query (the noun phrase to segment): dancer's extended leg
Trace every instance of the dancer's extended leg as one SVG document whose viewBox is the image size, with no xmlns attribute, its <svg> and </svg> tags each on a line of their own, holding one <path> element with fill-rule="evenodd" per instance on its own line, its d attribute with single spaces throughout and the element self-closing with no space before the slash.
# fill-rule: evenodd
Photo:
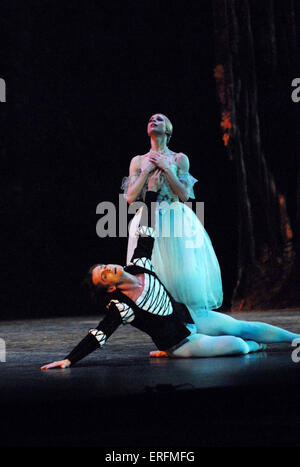
<svg viewBox="0 0 300 467">
<path fill-rule="evenodd" d="M 194 334 L 188 337 L 189 341 L 177 349 L 172 352 L 167 352 L 170 357 L 178 358 L 201 357 L 213 357 L 231 355 L 242 355 L 264 349 L 265 345 L 252 341 L 245 341 L 239 337 L 231 336 L 218 336 L 214 337 L 201 334 Z"/>
<path fill-rule="evenodd" d="M 255 322 L 239 320 L 225 314 L 212 311 L 204 311 L 202 316 L 197 315 L 197 331 L 212 336 L 231 335 L 240 337 L 244 339 L 248 339 L 263 343 L 286 342 L 291 342 L 296 338 L 300 338 L 300 334 L 293 333 L 281 328 L 262 322 Z"/>
</svg>

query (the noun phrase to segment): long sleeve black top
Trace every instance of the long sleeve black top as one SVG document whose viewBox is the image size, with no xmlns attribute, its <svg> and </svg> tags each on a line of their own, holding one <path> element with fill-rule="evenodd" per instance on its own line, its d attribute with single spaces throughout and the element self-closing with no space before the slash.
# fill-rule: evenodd
<svg viewBox="0 0 300 467">
<path fill-rule="evenodd" d="M 159 350 L 167 350 L 183 341 L 191 333 L 182 322 L 191 322 L 189 313 L 185 305 L 175 302 L 155 273 L 151 261 L 152 251 L 155 239 L 155 231 L 151 226 L 151 203 L 156 202 L 157 193 L 148 191 L 145 200 L 148 216 L 142 216 L 142 220 L 147 220 L 149 225 L 141 225 L 138 230 L 139 238 L 130 264 L 123 269 L 134 275 L 143 273 L 145 278 L 143 291 L 140 297 L 135 302 L 119 291 L 111 294 L 112 298 L 108 305 L 106 315 L 96 328 L 90 330 L 86 337 L 65 357 L 70 360 L 72 365 L 87 355 L 105 344 L 108 339 L 121 324 L 129 324 L 148 334 Z"/>
</svg>

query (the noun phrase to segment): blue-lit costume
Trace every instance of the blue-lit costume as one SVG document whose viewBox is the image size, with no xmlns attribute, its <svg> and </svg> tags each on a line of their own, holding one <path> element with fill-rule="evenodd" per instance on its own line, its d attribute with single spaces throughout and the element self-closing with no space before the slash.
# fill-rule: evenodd
<svg viewBox="0 0 300 467">
<path fill-rule="evenodd" d="M 156 211 L 156 229 L 158 233 L 155 243 L 152 256 L 152 263 L 157 274 L 175 300 L 187 305 L 195 322 L 197 321 L 197 316 L 203 316 L 203 312 L 216 309 L 222 305 L 223 295 L 220 268 L 211 240 L 199 219 L 190 207 L 179 201 L 178 197 L 172 190 L 166 178 L 158 194 L 158 207 Z M 189 191 L 189 198 L 195 199 L 193 186 L 197 180 L 188 173 L 183 173 L 179 171 L 173 155 L 169 155 L 171 166 L 180 181 L 186 185 Z M 137 239 L 136 232 L 141 216 L 141 210 L 139 210 L 134 217 L 131 224 L 129 235 L 127 257 L 128 264 L 135 248 Z M 125 194 L 129 183 L 134 182 L 140 173 L 133 177 L 125 177 L 122 184 Z M 147 187 L 146 183 L 138 199 L 144 200 Z"/>
</svg>

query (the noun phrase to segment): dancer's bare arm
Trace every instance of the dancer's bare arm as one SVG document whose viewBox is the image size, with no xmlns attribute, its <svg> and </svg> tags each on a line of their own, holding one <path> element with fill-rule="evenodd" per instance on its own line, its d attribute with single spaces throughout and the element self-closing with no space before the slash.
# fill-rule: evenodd
<svg viewBox="0 0 300 467">
<path fill-rule="evenodd" d="M 144 156 L 135 156 L 131 161 L 129 170 L 129 174 L 130 178 L 136 177 L 141 168 L 141 174 L 131 183 L 129 183 L 126 196 L 127 202 L 130 204 L 136 200 L 143 188 L 147 180 L 149 173 L 155 169 L 155 165 L 149 161 L 147 154 Z"/>
<path fill-rule="evenodd" d="M 187 201 L 189 197 L 189 191 L 188 187 L 186 183 L 180 180 L 172 168 L 172 164 L 158 153 L 152 153 L 149 158 L 149 160 L 163 171 L 174 193 L 179 197 L 182 202 Z M 177 158 L 176 162 L 178 173 L 189 173 L 189 160 L 187 156 L 181 153 Z"/>
</svg>

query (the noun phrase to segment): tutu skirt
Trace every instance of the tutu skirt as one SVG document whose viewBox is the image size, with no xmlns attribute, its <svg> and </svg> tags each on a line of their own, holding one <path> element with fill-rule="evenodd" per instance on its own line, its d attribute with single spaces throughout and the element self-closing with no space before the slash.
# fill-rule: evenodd
<svg viewBox="0 0 300 467">
<path fill-rule="evenodd" d="M 219 308 L 222 304 L 223 298 L 222 284 L 220 268 L 212 243 L 205 229 L 193 210 L 183 203 L 177 201 L 172 203 L 162 202 L 157 209 L 155 215 L 155 227 L 156 235 L 152 256 L 152 263 L 156 273 L 167 289 L 176 301 L 183 303 L 188 307 L 195 322 L 200 315 L 205 311 Z M 137 241 L 136 231 L 141 218 L 141 208 L 136 214 L 130 225 L 127 255 L 127 264 L 129 263 L 133 254 Z"/>
</svg>

